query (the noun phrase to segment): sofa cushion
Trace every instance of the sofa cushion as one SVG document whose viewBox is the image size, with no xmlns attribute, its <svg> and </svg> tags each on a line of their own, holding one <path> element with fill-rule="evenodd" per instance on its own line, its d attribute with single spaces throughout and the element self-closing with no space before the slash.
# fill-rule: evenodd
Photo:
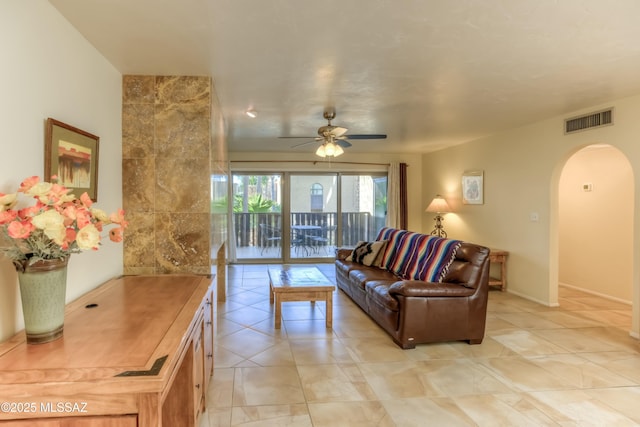
<svg viewBox="0 0 640 427">
<path fill-rule="evenodd" d="M 362 268 L 350 270 L 348 276 L 351 283 L 362 289 L 364 289 L 366 282 L 374 280 L 384 280 L 394 282 L 400 279 L 392 273 L 378 268 L 372 267 L 360 267 Z"/>
<path fill-rule="evenodd" d="M 424 236 L 418 243 L 407 264 L 407 269 L 403 272 L 402 276 L 408 279 L 430 282 L 441 282 L 446 274 L 451 264 L 455 260 L 456 252 L 463 242 L 457 240 L 441 238 L 436 236 Z"/>
<path fill-rule="evenodd" d="M 381 280 L 374 280 L 366 282 L 365 288 L 368 298 L 373 302 L 392 311 L 399 311 L 399 304 L 397 299 L 390 295 L 389 288 L 392 284 L 396 283 L 395 281 Z"/>
<path fill-rule="evenodd" d="M 368 266 L 373 266 L 371 265 L 380 266 L 380 261 L 378 256 L 387 244 L 387 240 L 385 240 L 371 242 L 363 241 L 359 241 L 353 251 L 346 259 L 346 261 L 351 261 Z"/>
</svg>

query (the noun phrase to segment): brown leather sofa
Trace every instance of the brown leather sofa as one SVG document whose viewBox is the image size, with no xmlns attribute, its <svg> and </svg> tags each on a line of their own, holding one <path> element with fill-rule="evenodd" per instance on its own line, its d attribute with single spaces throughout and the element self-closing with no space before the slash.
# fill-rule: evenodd
<svg viewBox="0 0 640 427">
<path fill-rule="evenodd" d="M 467 340 L 469 344 L 480 344 L 484 337 L 488 294 L 489 266 L 489 249 L 472 243 L 460 242 L 439 282 L 428 282 L 402 278 L 395 273 L 375 265 L 369 266 L 346 260 L 353 251 L 349 249 L 337 249 L 335 262 L 337 286 L 343 291 L 389 334 L 397 345 L 404 349 L 415 348 L 416 344 L 447 341 Z M 392 252 L 399 249 L 390 241 L 388 250 Z M 406 233 L 418 234 L 402 230 Z"/>
</svg>

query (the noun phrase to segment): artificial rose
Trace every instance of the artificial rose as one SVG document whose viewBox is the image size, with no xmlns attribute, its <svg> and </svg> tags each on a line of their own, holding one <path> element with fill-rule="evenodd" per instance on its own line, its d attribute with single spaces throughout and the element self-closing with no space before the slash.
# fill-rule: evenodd
<svg viewBox="0 0 640 427">
<path fill-rule="evenodd" d="M 17 193 L 10 194 L 6 194 L 0 193 L 0 212 L 10 209 L 16 204 L 17 200 Z"/>
<path fill-rule="evenodd" d="M 96 227 L 92 223 L 79 230 L 76 237 L 76 240 L 79 248 L 83 250 L 93 249 L 97 250 L 100 240 L 100 236 L 99 232 Z"/>
<path fill-rule="evenodd" d="M 71 254 L 90 249 L 97 250 L 101 240 L 100 232 L 108 225 L 117 224 L 114 230 L 109 230 L 109 239 L 115 242 L 122 242 L 122 233 L 127 224 L 124 218 L 124 211 L 120 209 L 110 215 L 99 209 L 92 207 L 93 202 L 85 191 L 78 199 L 66 188 L 56 182 L 57 178 L 52 176 L 53 183 L 41 182 L 36 175 L 23 181 L 15 194 L 0 193 L 0 232 L 5 232 L 6 240 L 12 245 L 0 247 L 0 251 L 6 254 L 14 263 L 18 269 L 24 268 L 25 263 L 34 263 L 40 260 L 59 259 L 68 258 Z M 21 195 L 30 196 L 35 202 L 31 205 L 17 210 L 12 208 L 19 203 L 18 199 Z"/>
<path fill-rule="evenodd" d="M 24 221 L 22 222 L 18 221 L 14 221 L 9 224 L 7 229 L 8 233 L 11 238 L 20 239 L 24 239 L 28 238 L 31 233 L 36 228 L 30 222 Z"/>
</svg>

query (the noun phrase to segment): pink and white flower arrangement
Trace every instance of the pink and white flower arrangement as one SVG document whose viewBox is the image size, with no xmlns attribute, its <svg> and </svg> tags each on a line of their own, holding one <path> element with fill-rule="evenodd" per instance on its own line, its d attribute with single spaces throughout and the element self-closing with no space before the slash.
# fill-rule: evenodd
<svg viewBox="0 0 640 427">
<path fill-rule="evenodd" d="M 122 208 L 109 215 L 94 206 L 86 191 L 78 198 L 71 194 L 71 190 L 57 183 L 56 176 L 52 177 L 52 182 L 41 182 L 38 176 L 32 176 L 22 182 L 16 193 L 8 194 L 0 193 L 0 228 L 8 238 L 0 239 L 0 248 L 19 270 L 23 270 L 24 266 L 43 260 L 68 258 L 72 253 L 79 253 L 85 250 L 98 250 L 101 240 L 101 234 L 107 225 L 116 225 L 108 231 L 110 240 L 116 242 L 122 242 L 122 234 L 127 225 Z M 36 200 L 34 205 L 22 208 L 18 206 L 20 193 Z"/>
</svg>

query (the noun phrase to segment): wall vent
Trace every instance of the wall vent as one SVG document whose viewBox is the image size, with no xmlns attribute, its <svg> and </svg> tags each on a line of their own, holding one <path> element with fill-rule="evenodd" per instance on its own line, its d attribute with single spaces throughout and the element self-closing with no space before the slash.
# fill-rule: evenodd
<svg viewBox="0 0 640 427">
<path fill-rule="evenodd" d="M 608 109 L 573 118 L 565 119 L 565 134 L 567 134 L 592 128 L 604 126 L 613 124 L 613 107 Z"/>
</svg>

